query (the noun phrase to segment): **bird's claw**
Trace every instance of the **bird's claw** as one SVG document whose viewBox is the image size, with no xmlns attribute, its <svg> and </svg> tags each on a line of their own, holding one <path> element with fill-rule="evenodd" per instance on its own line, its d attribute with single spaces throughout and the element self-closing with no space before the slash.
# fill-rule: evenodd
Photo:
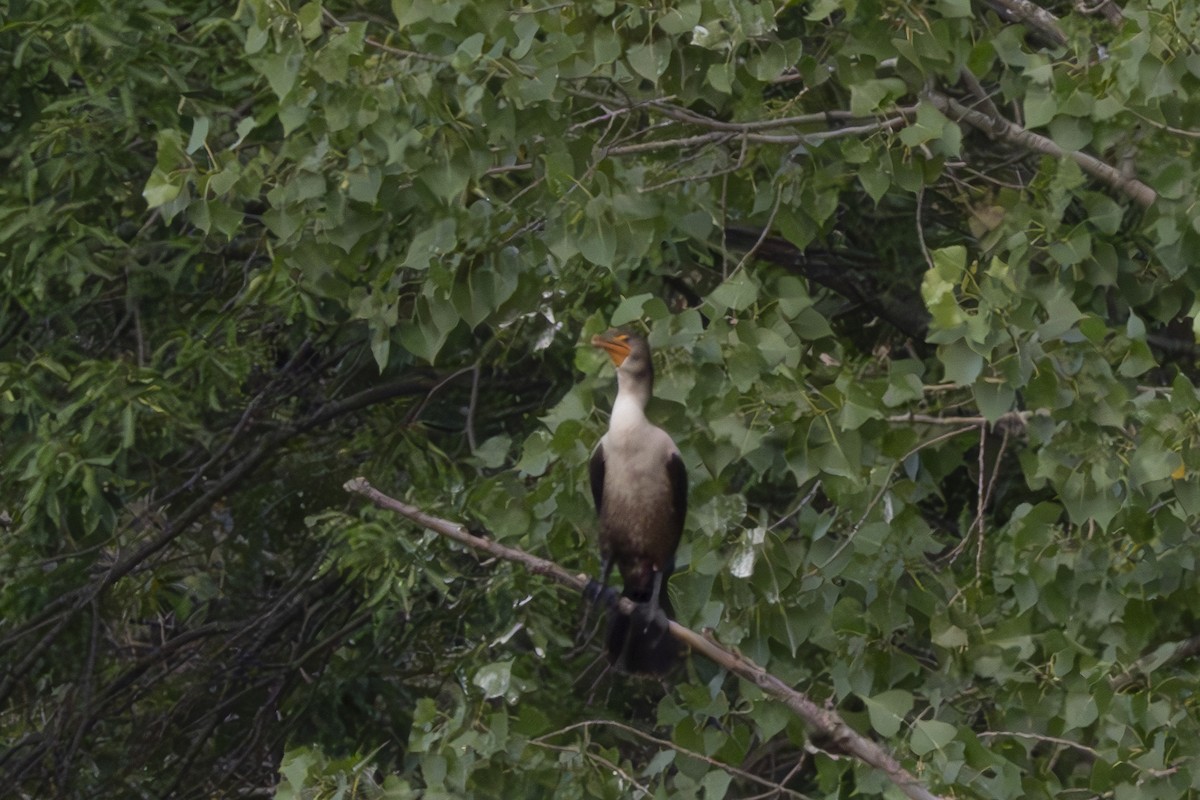
<svg viewBox="0 0 1200 800">
<path fill-rule="evenodd" d="M 613 607 L 617 603 L 619 596 L 613 587 L 606 586 L 600 582 L 590 578 L 583 592 L 583 598 L 593 605 L 598 605 L 602 601 L 609 607 Z"/>
<path fill-rule="evenodd" d="M 657 630 L 657 635 L 653 643 L 654 647 L 658 645 L 669 630 L 670 619 L 661 606 L 655 603 L 644 602 L 638 603 L 632 615 L 634 625 L 639 626 L 643 633 L 649 632 L 652 628 Z"/>
</svg>

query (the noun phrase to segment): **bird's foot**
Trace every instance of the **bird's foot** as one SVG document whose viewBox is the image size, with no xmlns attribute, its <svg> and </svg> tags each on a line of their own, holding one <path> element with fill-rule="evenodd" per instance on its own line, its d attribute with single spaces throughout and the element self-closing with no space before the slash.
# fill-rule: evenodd
<svg viewBox="0 0 1200 800">
<path fill-rule="evenodd" d="M 613 587 L 607 586 L 594 579 L 589 580 L 583 592 L 583 598 L 593 605 L 598 605 L 602 602 L 610 608 L 616 605 L 619 595 Z"/>
<path fill-rule="evenodd" d="M 655 631 L 656 635 L 652 645 L 657 646 L 667 634 L 669 630 L 670 619 L 660 604 L 649 602 L 642 602 L 637 604 L 631 616 L 631 621 L 633 625 L 644 633 Z"/>
</svg>

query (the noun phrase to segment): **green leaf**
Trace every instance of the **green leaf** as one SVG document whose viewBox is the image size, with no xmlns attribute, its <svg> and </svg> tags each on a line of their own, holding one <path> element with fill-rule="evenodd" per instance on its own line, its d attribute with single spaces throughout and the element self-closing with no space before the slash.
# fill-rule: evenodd
<svg viewBox="0 0 1200 800">
<path fill-rule="evenodd" d="M 965 630 L 940 618 L 933 621 L 931 640 L 934 644 L 950 649 L 959 649 L 967 647 L 970 641 Z"/>
<path fill-rule="evenodd" d="M 309 2 L 302 6 L 297 13 L 297 21 L 300 27 L 302 37 L 306 40 L 313 40 L 322 34 L 322 6 L 320 2 Z"/>
<path fill-rule="evenodd" d="M 964 342 L 958 341 L 939 348 L 938 355 L 944 366 L 944 378 L 951 383 L 962 385 L 973 385 L 982 371 L 984 359 Z"/>
<path fill-rule="evenodd" d="M 969 17 L 973 14 L 970 0 L 937 0 L 936 7 L 941 15 L 948 18 L 960 18 Z"/>
<path fill-rule="evenodd" d="M 732 773 L 722 769 L 712 769 L 706 774 L 701 783 L 704 800 L 721 800 L 726 797 L 733 777 Z"/>
<path fill-rule="evenodd" d="M 299 791 L 307 785 L 306 778 L 310 771 L 318 761 L 317 756 L 307 748 L 297 748 L 287 752 L 281 762 L 279 770 L 281 776 L 289 784 L 289 788 L 299 796 Z"/>
<path fill-rule="evenodd" d="M 1086 475 L 1083 470 L 1079 469 L 1071 473 L 1062 487 L 1060 497 L 1072 520 L 1081 525 L 1093 520 L 1104 531 L 1121 508 L 1122 493 L 1119 486 L 1105 486 L 1098 489 Z"/>
<path fill-rule="evenodd" d="M 734 70 L 731 65 L 724 63 L 717 63 L 709 66 L 706 75 L 706 79 L 709 84 L 719 92 L 728 94 L 732 92 L 732 83 L 734 75 Z"/>
<path fill-rule="evenodd" d="M 646 293 L 623 299 L 612 315 L 611 322 L 613 326 L 620 326 L 642 318 L 644 305 L 654 298 L 652 294 Z"/>
<path fill-rule="evenodd" d="M 440 259 L 457 247 L 457 223 L 452 217 L 438 218 L 431 226 L 417 232 L 410 243 L 402 266 L 419 269 L 426 269 L 435 261 Z"/>
<path fill-rule="evenodd" d="M 670 8 L 661 16 L 656 21 L 657 26 L 665 33 L 672 36 L 676 36 L 691 32 L 701 19 L 702 7 L 701 3 L 694 0 L 690 2 L 679 3 L 675 8 Z"/>
<path fill-rule="evenodd" d="M 451 65 L 460 72 L 465 72 L 482 56 L 482 48 L 485 38 L 483 32 L 477 32 L 466 37 L 457 48 L 451 60 Z"/>
<path fill-rule="evenodd" d="M 887 99 L 903 96 L 908 90 L 907 86 L 902 80 L 895 78 L 886 78 L 882 79 L 872 79 L 853 84 L 850 89 L 850 112 L 857 116 L 868 116 L 879 111 Z"/>
<path fill-rule="evenodd" d="M 576 242 L 580 254 L 590 262 L 599 266 L 611 267 L 615 264 L 618 248 L 618 238 L 612 225 L 601 222 L 588 223 Z"/>
<path fill-rule="evenodd" d="M 1135 378 L 1158 366 L 1158 363 L 1146 342 L 1140 341 L 1131 341 L 1128 351 L 1118 367 L 1117 372 L 1123 377 Z"/>
<path fill-rule="evenodd" d="M 1008 384 L 995 379 L 979 378 L 974 382 L 973 391 L 979 410 L 988 421 L 993 423 L 1006 413 L 1013 410 L 1016 398 L 1015 390 Z"/>
<path fill-rule="evenodd" d="M 1134 486 L 1141 487 L 1160 481 L 1165 481 L 1183 465 L 1178 454 L 1167 449 L 1162 442 L 1153 439 L 1142 443 L 1135 449 L 1129 460 L 1130 478 Z"/>
<path fill-rule="evenodd" d="M 877 408 L 866 406 L 847 400 L 839 412 L 838 421 L 839 427 L 843 430 L 856 430 L 869 420 L 882 418 L 883 414 Z"/>
<path fill-rule="evenodd" d="M 924 756 L 936 751 L 944 751 L 947 745 L 954 740 L 957 730 L 955 726 L 936 720 L 922 720 L 915 721 L 910 741 L 913 752 L 919 756 Z"/>
<path fill-rule="evenodd" d="M 434 363 L 443 346 L 460 319 L 452 304 L 445 300 L 422 297 L 417 299 L 415 316 L 410 320 L 401 321 L 396 328 L 401 343 L 406 350 L 418 358 L 430 363 Z"/>
<path fill-rule="evenodd" d="M 914 704 L 914 698 L 910 692 L 894 688 L 871 697 L 862 697 L 867 708 L 872 727 L 882 736 L 889 738 L 897 734 Z"/>
<path fill-rule="evenodd" d="M 1026 128 L 1035 128 L 1047 125 L 1058 112 L 1058 105 L 1056 97 L 1048 87 L 1032 86 L 1025 96 L 1023 105 L 1025 124 Z"/>
<path fill-rule="evenodd" d="M 803 339 L 812 341 L 832 336 L 833 332 L 826 317 L 814 308 L 807 308 L 796 315 L 792 322 L 791 328 Z"/>
<path fill-rule="evenodd" d="M 152 209 L 165 205 L 178 197 L 183 187 L 183 174 L 170 175 L 156 168 L 151 173 L 143 190 L 142 195 L 146 202 L 148 207 Z"/>
<path fill-rule="evenodd" d="M 472 166 L 466 153 L 456 150 L 420 172 L 420 179 L 437 197 L 448 201 L 457 200 L 465 191 L 472 178 Z"/>
<path fill-rule="evenodd" d="M 372 333 L 370 346 L 373 357 L 381 374 L 386 369 L 390 355 L 390 350 L 391 342 L 389 329 L 383 326 L 372 326 Z"/>
<path fill-rule="evenodd" d="M 868 163 L 861 166 L 858 172 L 857 177 L 864 189 L 874 202 L 878 203 L 886 194 L 891 185 L 890 176 L 876 165 Z"/>
<path fill-rule="evenodd" d="M 253 116 L 248 116 L 239 121 L 235 129 L 237 138 L 232 147 L 237 148 L 245 139 L 259 124 Z"/>
<path fill-rule="evenodd" d="M 1064 731 L 1068 731 L 1072 729 L 1085 727 L 1095 722 L 1099 715 L 1099 709 L 1095 697 L 1089 693 L 1072 693 L 1067 696 L 1064 706 L 1063 719 L 1066 724 Z"/>
<path fill-rule="evenodd" d="M 507 660 L 494 662 L 479 669 L 472 679 L 472 683 L 483 691 L 484 697 L 488 699 L 505 696 L 508 692 L 511 685 L 513 660 Z"/>
<path fill-rule="evenodd" d="M 1059 337 L 1072 328 L 1082 318 L 1082 314 L 1064 290 L 1058 287 L 1044 302 L 1047 320 L 1038 327 L 1038 334 L 1044 340 L 1051 340 Z"/>
<path fill-rule="evenodd" d="M 750 276 L 744 271 L 738 271 L 719 286 L 709 295 L 708 300 L 716 310 L 743 311 L 755 302 L 758 296 L 758 286 Z"/>
<path fill-rule="evenodd" d="M 262 58 L 258 63 L 260 71 L 267 79 L 272 91 L 279 100 L 283 100 L 290 94 L 298 79 L 302 61 L 302 54 L 298 47 L 289 44 L 279 52 Z"/>
<path fill-rule="evenodd" d="M 1076 264 L 1090 258 L 1092 250 L 1092 239 L 1090 233 L 1081 225 L 1067 239 L 1053 243 L 1049 249 L 1050 254 L 1061 266 L 1068 266 Z"/>
<path fill-rule="evenodd" d="M 505 435 L 498 435 L 485 440 L 472 454 L 485 468 L 494 469 L 501 467 L 506 461 L 512 445 L 511 438 Z"/>
<path fill-rule="evenodd" d="M 826 19 L 835 12 L 841 10 L 843 6 L 842 0 L 817 0 L 810 9 L 805 18 L 811 21 L 820 21 Z"/>
<path fill-rule="evenodd" d="M 950 122 L 932 103 L 922 102 L 918 108 L 915 122 L 902 128 L 899 135 L 902 142 L 909 147 L 916 147 L 930 141 L 942 138 L 947 129 L 957 132 L 957 126 Z"/>
<path fill-rule="evenodd" d="M 210 125 L 210 121 L 208 117 L 198 117 L 194 119 L 192 130 L 186 150 L 188 154 L 194 153 L 202 147 L 207 137 Z"/>
<path fill-rule="evenodd" d="M 966 321 L 966 316 L 959 306 L 957 298 L 957 288 L 966 267 L 966 251 L 961 245 L 936 250 L 932 252 L 933 267 L 925 271 L 921 287 L 921 293 L 926 305 L 932 316 L 936 327 L 948 330 L 952 330 Z"/>
<path fill-rule="evenodd" d="M 640 44 L 631 46 L 627 52 L 627 59 L 634 72 L 655 84 L 666 70 L 669 64 L 672 50 L 668 39 L 660 39 L 650 44 Z"/>
<path fill-rule="evenodd" d="M 909 402 L 922 400 L 924 396 L 924 385 L 921 379 L 920 374 L 922 367 L 920 363 L 912 360 L 892 361 L 888 382 L 888 387 L 882 398 L 882 402 L 885 406 L 893 408 Z"/>
</svg>

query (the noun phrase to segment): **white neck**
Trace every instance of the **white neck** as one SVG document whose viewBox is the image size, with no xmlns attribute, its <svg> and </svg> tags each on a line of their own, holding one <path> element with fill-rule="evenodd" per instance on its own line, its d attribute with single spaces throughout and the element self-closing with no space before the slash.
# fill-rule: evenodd
<svg viewBox="0 0 1200 800">
<path fill-rule="evenodd" d="M 629 379 L 618 371 L 618 393 L 613 406 L 609 427 L 609 431 L 619 434 L 628 431 L 635 431 L 648 423 L 645 413 L 645 407 L 649 398 Z"/>
<path fill-rule="evenodd" d="M 639 409 L 644 410 L 650 399 L 648 388 L 644 383 L 640 384 L 628 374 L 619 369 L 617 370 L 618 388 L 617 400 L 619 401 L 623 398 L 637 405 Z"/>
</svg>

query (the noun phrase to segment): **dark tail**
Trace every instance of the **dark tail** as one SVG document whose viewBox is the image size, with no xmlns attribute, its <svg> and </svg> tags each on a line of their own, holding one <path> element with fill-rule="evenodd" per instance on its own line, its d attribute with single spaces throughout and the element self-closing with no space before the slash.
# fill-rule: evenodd
<svg viewBox="0 0 1200 800">
<path fill-rule="evenodd" d="M 647 589 L 634 590 L 626 587 L 622 596 L 627 597 L 640 605 L 633 615 L 626 615 L 615 609 L 610 610 L 606 644 L 609 660 L 622 671 L 634 674 L 665 675 L 681 657 L 681 644 L 670 634 L 660 616 L 648 614 L 642 607 L 652 599 L 652 592 Z M 675 618 L 666 587 L 667 581 L 663 580 L 659 595 L 659 606 L 668 618 Z"/>
</svg>

